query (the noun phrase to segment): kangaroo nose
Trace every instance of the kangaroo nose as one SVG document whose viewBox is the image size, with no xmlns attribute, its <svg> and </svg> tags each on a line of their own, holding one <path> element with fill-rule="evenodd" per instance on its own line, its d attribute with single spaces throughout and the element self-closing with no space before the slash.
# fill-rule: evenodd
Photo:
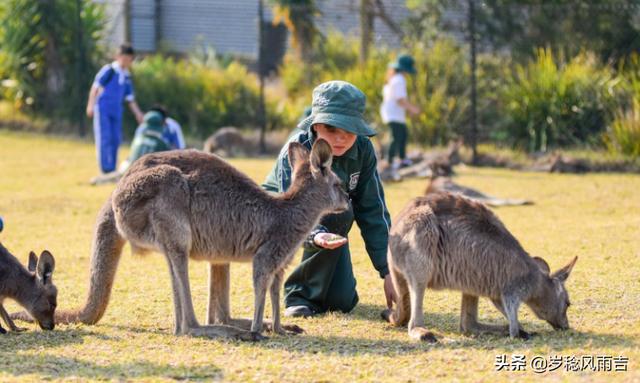
<svg viewBox="0 0 640 383">
<path fill-rule="evenodd" d="M 568 323 L 564 324 L 552 324 L 553 328 L 557 331 L 562 331 L 570 329 Z"/>
<path fill-rule="evenodd" d="M 45 324 L 39 323 L 41 328 L 44 330 L 53 330 L 55 326 L 55 323 L 51 322 L 53 323 L 49 323 Z"/>
</svg>

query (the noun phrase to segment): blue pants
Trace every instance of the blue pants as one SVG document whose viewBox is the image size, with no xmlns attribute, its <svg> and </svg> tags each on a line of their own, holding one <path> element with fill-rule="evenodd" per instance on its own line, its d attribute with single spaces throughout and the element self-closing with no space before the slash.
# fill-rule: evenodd
<svg viewBox="0 0 640 383">
<path fill-rule="evenodd" d="M 122 131 L 121 127 L 122 119 L 122 110 L 108 110 L 113 108 L 103 107 L 101 111 L 100 105 L 96 104 L 94 111 L 93 123 L 98 162 L 103 173 L 113 172 L 116 169 L 118 149 L 122 139 Z"/>
</svg>

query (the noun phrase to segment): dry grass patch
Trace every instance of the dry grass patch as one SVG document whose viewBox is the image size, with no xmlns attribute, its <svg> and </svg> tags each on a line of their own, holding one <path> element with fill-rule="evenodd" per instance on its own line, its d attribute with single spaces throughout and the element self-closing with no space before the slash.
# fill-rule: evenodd
<svg viewBox="0 0 640 383">
<path fill-rule="evenodd" d="M 430 378 L 446 381 L 527 381 L 541 378 L 528 367 L 526 372 L 495 372 L 495 355 L 555 356 L 608 355 L 629 357 L 628 372 L 606 373 L 553 371 L 544 375 L 552 380 L 639 381 L 640 303 L 640 196 L 640 176 L 615 174 L 571 175 L 524 173 L 500 169 L 460 168 L 456 182 L 502 197 L 534 199 L 535 206 L 500 208 L 495 211 L 530 253 L 544 257 L 555 270 L 576 255 L 580 258 L 567 284 L 572 303 L 568 317 L 574 330 L 556 333 L 524 307 L 520 313 L 524 328 L 541 333 L 529 342 L 486 336 L 471 339 L 458 333 L 460 293 L 428 291 L 425 298 L 426 324 L 439 335 L 440 343 L 435 346 L 410 342 L 404 329 L 392 328 L 378 318 L 384 304 L 382 282 L 370 263 L 356 228 L 350 238 L 361 303 L 352 314 L 328 314 L 314 319 L 285 320 L 305 327 L 306 335 L 286 337 L 273 336 L 267 341 L 255 344 L 172 336 L 171 284 L 164 259 L 158 254 L 134 258 L 126 246 L 117 274 L 111 303 L 104 318 L 97 326 L 58 326 L 54 332 L 43 332 L 30 326 L 29 333 L 0 336 L 0 381 L 91 380 L 169 381 L 174 380 L 283 382 L 288 381 L 425 381 Z M 5 231 L 0 234 L 0 240 L 18 257 L 25 261 L 29 250 L 49 249 L 56 257 L 57 267 L 53 278 L 59 289 L 59 307 L 68 308 L 82 304 L 86 293 L 92 228 L 97 212 L 114 185 L 92 187 L 87 183 L 97 170 L 93 145 L 82 142 L 0 131 L 0 213 L 5 221 Z M 249 264 L 232 265 L 232 311 L 235 316 L 250 317 L 254 309 Z M 393 217 L 410 198 L 423 192 L 427 182 L 416 180 L 386 186 L 387 201 Z M 190 271 L 196 313 L 203 322 L 206 305 L 206 268 L 204 263 L 191 262 Z M 231 162 L 260 182 L 271 168 L 273 160 L 236 159 Z M 480 317 L 488 321 L 506 323 L 494 309 L 481 299 Z"/>
</svg>

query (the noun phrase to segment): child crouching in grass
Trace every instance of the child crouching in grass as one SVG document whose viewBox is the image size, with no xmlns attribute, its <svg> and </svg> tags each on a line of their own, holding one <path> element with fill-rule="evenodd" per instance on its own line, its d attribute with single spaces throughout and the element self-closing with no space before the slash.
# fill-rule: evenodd
<svg viewBox="0 0 640 383">
<path fill-rule="evenodd" d="M 347 238 L 335 239 L 334 233 L 346 238 L 354 222 L 358 224 L 369 256 L 375 269 L 384 280 L 383 288 L 387 304 L 390 308 L 394 298 L 393 285 L 389 274 L 386 257 L 390 220 L 384 197 L 384 191 L 376 170 L 377 162 L 373 146 L 369 138 L 377 133 L 364 120 L 365 96 L 357 87 L 345 81 L 329 81 L 314 88 L 311 114 L 298 125 L 300 131 L 292 136 L 288 142 L 299 142 L 310 149 L 316 139 L 321 138 L 331 144 L 333 155 L 332 170 L 341 179 L 343 189 L 350 195 L 350 209 L 344 213 L 328 215 L 323 218 L 320 225 L 311 233 L 305 243 L 302 260 L 285 282 L 285 316 L 306 317 L 329 311 L 350 312 L 358 302 L 358 297 Z M 286 191 L 291 183 L 291 169 L 287 155 L 287 143 L 281 152 L 274 167 L 263 185 L 266 190 L 281 193 Z"/>
</svg>

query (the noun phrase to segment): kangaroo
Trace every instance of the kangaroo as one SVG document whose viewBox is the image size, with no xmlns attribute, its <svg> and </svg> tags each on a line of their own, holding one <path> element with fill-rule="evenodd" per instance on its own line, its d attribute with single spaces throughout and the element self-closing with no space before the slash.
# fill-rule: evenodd
<svg viewBox="0 0 640 383">
<path fill-rule="evenodd" d="M 409 158 L 414 163 L 406 167 L 395 170 L 387 163 L 383 161 L 379 161 L 378 171 L 383 181 L 401 181 L 401 180 L 415 177 L 422 178 L 433 176 L 450 176 L 454 174 L 453 167 L 461 162 L 460 153 L 459 153 L 463 143 L 461 139 L 449 143 L 448 148 L 444 151 L 433 151 L 419 154 Z"/>
<path fill-rule="evenodd" d="M 436 172 L 434 170 L 430 179 L 429 184 L 425 192 L 427 195 L 432 193 L 445 192 L 453 194 L 457 194 L 475 201 L 480 202 L 493 207 L 506 206 L 533 205 L 532 201 L 524 199 L 503 199 L 485 194 L 479 191 L 453 182 L 449 176 L 441 176 Z"/>
<path fill-rule="evenodd" d="M 247 155 L 252 151 L 251 144 L 248 140 L 244 138 L 242 134 L 237 128 L 231 127 L 223 127 L 218 130 L 207 139 L 204 144 L 203 149 L 204 152 L 215 154 L 223 154 L 227 157 L 233 157 L 239 153 Z"/>
<path fill-rule="evenodd" d="M 42 252 L 39 259 L 32 251 L 29 255 L 28 270 L 0 243 L 0 315 L 11 331 L 18 332 L 26 330 L 24 328 L 17 327 L 4 308 L 2 302 L 6 297 L 14 300 L 26 309 L 29 314 L 34 318 L 42 329 L 49 330 L 54 329 L 54 314 L 56 307 L 57 290 L 52 281 L 52 276 L 55 266 L 55 259 L 48 250 Z M 6 333 L 5 329 L 0 325 L 0 333 Z"/>
<path fill-rule="evenodd" d="M 460 329 L 465 334 L 495 333 L 528 339 L 530 335 L 519 324 L 517 314 L 520 303 L 524 302 L 539 318 L 547 321 L 555 329 L 568 329 L 567 309 L 570 304 L 568 294 L 564 284 L 576 262 L 577 257 L 564 267 L 552 274 L 547 263 L 540 257 L 530 257 L 499 219 L 484 205 L 459 196 L 446 193 L 438 193 L 413 199 L 398 216 L 390 233 L 388 257 L 389 268 L 398 298 L 395 310 L 383 312 L 383 317 L 396 326 L 408 325 L 409 336 L 415 340 L 437 341 L 434 335 L 424 328 L 423 299 L 425 288 L 458 290 L 462 292 Z M 478 323 L 478 296 L 488 297 L 509 322 L 508 327 Z"/>
<path fill-rule="evenodd" d="M 328 142 L 318 139 L 310 152 L 299 143 L 289 143 L 288 152 L 294 178 L 288 192 L 278 195 L 267 193 L 246 176 L 217 156 L 194 150 L 151 153 L 137 160 L 125 174 L 99 214 L 94 236 L 89 293 L 84 307 L 75 311 L 60 312 L 55 318 L 59 323 L 78 322 L 93 324 L 100 320 L 106 309 L 123 244 L 128 240 L 135 252 L 156 251 L 163 253 L 168 261 L 173 290 L 175 320 L 174 333 L 180 335 L 239 338 L 245 340 L 262 340 L 263 316 L 266 292 L 269 288 L 273 312 L 272 330 L 277 333 L 298 332 L 299 327 L 285 328 L 280 324 L 279 297 L 284 270 L 307 235 L 325 214 L 340 212 L 348 209 L 348 196 L 341 188 L 340 179 L 331 171 L 332 153 Z M 250 323 L 250 333 L 244 328 L 248 321 L 231 321 L 229 310 L 229 262 L 252 262 L 255 303 L 253 319 Z M 194 314 L 188 275 L 188 259 L 210 261 L 210 289 L 208 322 L 216 326 L 200 326 Z"/>
</svg>

